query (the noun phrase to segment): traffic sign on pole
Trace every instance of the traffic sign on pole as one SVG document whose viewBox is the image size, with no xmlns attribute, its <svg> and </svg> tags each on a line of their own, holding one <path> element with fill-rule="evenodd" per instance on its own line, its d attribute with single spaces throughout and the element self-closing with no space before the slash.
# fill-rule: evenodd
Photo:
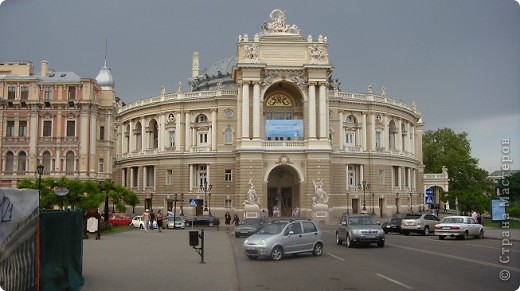
<svg viewBox="0 0 520 291">
<path fill-rule="evenodd" d="M 197 200 L 193 198 L 190 198 L 189 201 L 189 205 L 195 207 L 197 206 Z"/>
<path fill-rule="evenodd" d="M 426 195 L 425 198 L 425 204 L 433 205 L 434 204 L 433 200 L 433 196 L 429 195 Z"/>
<path fill-rule="evenodd" d="M 433 189 L 432 188 L 428 188 L 425 190 L 425 194 L 429 196 L 433 195 Z"/>
</svg>

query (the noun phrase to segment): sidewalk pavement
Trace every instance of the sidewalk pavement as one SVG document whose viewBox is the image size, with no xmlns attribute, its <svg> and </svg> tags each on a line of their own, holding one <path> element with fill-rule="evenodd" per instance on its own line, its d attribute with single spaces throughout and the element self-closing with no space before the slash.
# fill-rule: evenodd
<svg viewBox="0 0 520 291">
<path fill-rule="evenodd" d="M 83 241 L 83 275 L 85 282 L 82 290 L 152 290 L 179 290 L 239 290 L 236 273 L 234 257 L 230 240 L 230 234 L 221 229 L 205 227 L 205 246 L 204 263 L 201 263 L 201 257 L 189 244 L 189 227 L 184 230 L 164 230 L 160 233 L 156 230 L 146 232 L 137 229 L 125 232 L 103 235 L 100 240 L 95 240 L 93 236 Z M 203 228 L 193 228 L 200 233 Z"/>
</svg>

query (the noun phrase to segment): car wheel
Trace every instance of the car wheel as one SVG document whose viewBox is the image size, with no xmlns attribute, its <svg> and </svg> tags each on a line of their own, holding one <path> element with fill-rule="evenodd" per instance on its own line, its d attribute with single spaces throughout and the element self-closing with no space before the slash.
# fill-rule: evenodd
<svg viewBox="0 0 520 291">
<path fill-rule="evenodd" d="M 403 231 L 403 234 L 407 236 L 411 233 L 408 231 Z"/>
<path fill-rule="evenodd" d="M 350 236 L 351 235 L 347 234 L 346 239 L 346 245 L 348 248 L 352 248 L 353 247 L 353 243 L 351 239 L 350 240 Z"/>
<path fill-rule="evenodd" d="M 468 238 L 468 233 L 466 230 L 461 238 L 463 240 L 467 240 Z"/>
<path fill-rule="evenodd" d="M 340 238 L 338 233 L 336 233 L 336 243 L 337 245 L 341 245 L 343 241 L 340 239 L 342 238 Z"/>
<path fill-rule="evenodd" d="M 277 261 L 281 260 L 281 259 L 283 256 L 283 251 L 282 247 L 278 246 L 274 247 L 271 253 L 271 256 L 272 260 Z"/>
<path fill-rule="evenodd" d="M 380 247 L 384 247 L 385 243 L 385 241 L 384 240 L 380 240 L 379 242 L 378 240 L 377 246 Z"/>
<path fill-rule="evenodd" d="M 235 233 L 235 237 L 238 238 L 241 236 L 237 233 Z"/>
<path fill-rule="evenodd" d="M 426 226 L 423 231 L 423 235 L 426 236 L 428 236 L 430 232 L 429 233 L 429 228 L 430 227 Z"/>
<path fill-rule="evenodd" d="M 144 228 L 143 224 L 140 224 L 140 229 L 144 229 Z"/>
<path fill-rule="evenodd" d="M 387 234 L 389 233 L 389 231 L 385 229 L 384 228 L 384 233 Z"/>
<path fill-rule="evenodd" d="M 484 231 L 482 230 L 480 230 L 479 235 L 476 236 L 477 239 L 482 239 L 484 236 Z"/>
<path fill-rule="evenodd" d="M 323 252 L 323 245 L 320 243 L 316 243 L 313 249 L 313 255 L 316 256 L 321 256 Z"/>
<path fill-rule="evenodd" d="M 444 240 L 445 236 L 439 236 L 439 240 Z"/>
</svg>

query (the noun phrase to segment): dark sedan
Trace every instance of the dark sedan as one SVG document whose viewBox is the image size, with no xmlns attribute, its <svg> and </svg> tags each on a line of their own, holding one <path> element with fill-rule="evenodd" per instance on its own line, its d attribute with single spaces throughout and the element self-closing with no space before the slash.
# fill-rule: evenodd
<svg viewBox="0 0 520 291">
<path fill-rule="evenodd" d="M 195 226 L 210 226 L 208 227 L 218 226 L 220 223 L 219 218 L 214 216 L 208 215 L 201 215 L 197 216 L 194 216 L 189 218 L 185 218 L 185 223 L 186 227 Z"/>
<path fill-rule="evenodd" d="M 397 233 L 401 233 L 401 224 L 402 218 L 393 218 L 388 222 L 384 222 L 382 225 L 382 227 L 385 233 L 395 232 Z"/>
<path fill-rule="evenodd" d="M 245 236 L 249 236 L 256 233 L 262 227 L 263 227 L 266 221 L 262 218 L 247 218 L 240 222 L 241 223 L 237 226 L 236 226 L 234 231 L 235 237 Z"/>
</svg>

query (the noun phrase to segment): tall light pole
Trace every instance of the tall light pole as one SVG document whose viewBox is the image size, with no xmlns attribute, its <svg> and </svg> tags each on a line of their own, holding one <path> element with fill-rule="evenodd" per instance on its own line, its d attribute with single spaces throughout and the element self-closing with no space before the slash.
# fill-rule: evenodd
<svg viewBox="0 0 520 291">
<path fill-rule="evenodd" d="M 396 194 L 396 206 L 397 210 L 396 214 L 399 214 L 399 195 L 400 195 L 398 191 Z"/>
<path fill-rule="evenodd" d="M 209 201 L 208 200 L 209 208 L 209 215 L 211 216 L 212 215 L 211 210 L 211 193 L 212 192 L 208 193 Z"/>
<path fill-rule="evenodd" d="M 363 207 L 362 209 L 365 214 L 366 212 L 366 195 L 365 191 L 370 189 L 370 184 L 367 184 L 365 180 L 364 181 L 363 179 L 362 184 L 359 185 L 359 188 L 362 188 L 363 192 Z"/>
<path fill-rule="evenodd" d="M 346 192 L 347 200 L 347 215 L 349 215 L 349 194 L 350 196 L 349 192 Z"/>
<path fill-rule="evenodd" d="M 412 212 L 413 214 L 412 201 L 412 192 L 409 193 L 410 199 L 410 212 Z"/>
<path fill-rule="evenodd" d="M 40 164 L 40 165 L 37 166 L 37 172 L 39 177 L 38 184 L 39 198 L 38 205 L 40 205 L 41 193 L 41 178 L 44 171 L 44 166 Z"/>
<path fill-rule="evenodd" d="M 204 201 L 205 205 L 204 207 L 204 211 L 210 211 L 208 210 L 208 206 L 207 193 L 212 190 L 212 186 L 210 183 L 209 185 L 207 181 L 204 181 L 204 182 L 200 184 L 200 189 L 204 191 L 205 198 Z"/>
</svg>

